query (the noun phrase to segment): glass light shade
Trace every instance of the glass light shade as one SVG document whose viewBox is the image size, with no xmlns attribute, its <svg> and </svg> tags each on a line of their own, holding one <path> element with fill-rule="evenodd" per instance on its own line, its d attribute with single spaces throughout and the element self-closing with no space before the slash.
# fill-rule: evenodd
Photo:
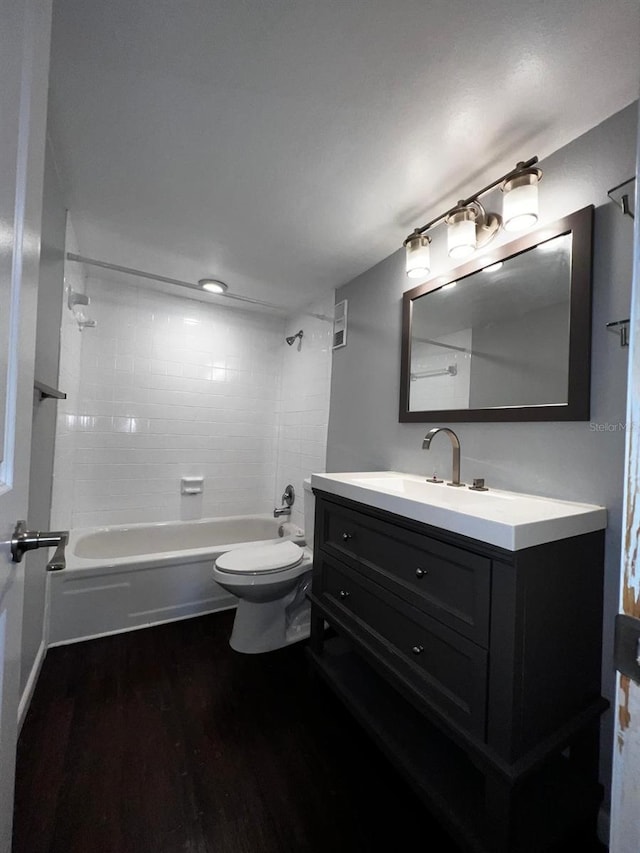
<svg viewBox="0 0 640 853">
<path fill-rule="evenodd" d="M 463 214 L 455 214 L 448 223 L 447 237 L 448 251 L 448 255 L 453 259 L 463 259 L 470 256 L 476 250 L 476 228 L 474 219 L 470 213 L 468 217 L 463 218 Z"/>
<path fill-rule="evenodd" d="M 505 184 L 503 204 L 503 220 L 505 230 L 510 232 L 523 230 L 532 227 L 538 220 L 538 178 L 534 175 L 524 176 L 532 180 L 521 184 L 519 178 Z"/>
<path fill-rule="evenodd" d="M 406 273 L 409 278 L 422 278 L 427 276 L 430 271 L 430 238 L 424 235 L 416 235 L 406 241 L 405 245 L 406 255 Z"/>
</svg>

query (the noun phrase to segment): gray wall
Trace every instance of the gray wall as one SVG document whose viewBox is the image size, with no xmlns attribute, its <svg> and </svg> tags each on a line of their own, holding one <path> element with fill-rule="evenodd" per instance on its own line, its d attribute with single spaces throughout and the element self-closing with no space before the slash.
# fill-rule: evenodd
<svg viewBox="0 0 640 853">
<path fill-rule="evenodd" d="M 603 690 L 611 701 L 614 695 L 614 672 L 612 662 L 613 621 L 618 605 L 626 398 L 627 353 L 604 323 L 629 316 L 632 259 L 632 222 L 607 200 L 607 190 L 634 175 L 637 104 L 633 104 L 543 161 L 544 178 L 540 186 L 541 220 L 549 222 L 591 203 L 596 206 L 595 223 L 591 423 L 452 424 L 462 445 L 462 478 L 485 477 L 489 486 L 603 505 L 609 509 L 606 542 Z M 421 441 L 430 424 L 399 424 L 398 417 L 402 293 L 413 285 L 404 275 L 404 251 L 400 250 L 338 290 L 336 300 L 349 299 L 348 346 L 334 352 L 328 443 L 327 471 L 394 470 L 429 474 L 447 470 L 451 463 L 449 442 L 436 440 L 428 453 L 421 450 Z M 612 748 L 612 711 L 607 712 L 603 724 L 601 779 L 609 785 Z M 473 172 L 473 151 L 470 147 L 469 172 Z M 523 149 L 524 158 L 533 153 Z"/>
<path fill-rule="evenodd" d="M 568 303 L 559 303 L 514 318 L 508 321 L 473 328 L 470 380 L 470 408 L 496 407 L 514 405 L 540 405 L 567 401 L 568 363 Z"/>
<path fill-rule="evenodd" d="M 64 286 L 64 259 L 66 212 L 49 144 L 46 145 L 43 202 L 42 235 L 38 297 L 35 366 L 35 379 L 57 388 L 58 380 L 61 317 Z M 57 402 L 49 398 L 41 401 L 38 394 L 34 394 L 28 521 L 32 529 L 49 530 L 57 411 Z M 46 585 L 46 563 L 52 551 L 39 550 L 26 555 L 21 674 L 21 694 L 25 687 L 43 639 Z"/>
</svg>

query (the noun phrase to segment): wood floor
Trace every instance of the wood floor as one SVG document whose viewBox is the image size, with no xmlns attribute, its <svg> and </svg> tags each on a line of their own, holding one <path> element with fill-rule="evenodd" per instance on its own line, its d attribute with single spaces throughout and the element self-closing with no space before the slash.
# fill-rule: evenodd
<svg viewBox="0 0 640 853">
<path fill-rule="evenodd" d="M 262 656 L 237 655 L 227 644 L 234 613 L 229 612 L 49 650 L 19 742 L 13 853 L 321 853 L 400 851 L 458 853 L 458 849 L 432 822 L 417 799 L 329 692 L 309 685 L 303 644 Z"/>
</svg>

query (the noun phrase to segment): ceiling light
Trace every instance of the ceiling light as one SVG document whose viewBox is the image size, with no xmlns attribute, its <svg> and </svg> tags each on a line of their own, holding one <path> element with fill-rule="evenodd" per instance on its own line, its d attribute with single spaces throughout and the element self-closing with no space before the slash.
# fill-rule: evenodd
<svg viewBox="0 0 640 853">
<path fill-rule="evenodd" d="M 503 264 L 502 260 L 492 264 L 488 266 L 483 269 L 483 272 L 487 273 L 491 272 L 496 271 L 502 268 Z"/>
<path fill-rule="evenodd" d="M 539 161 L 536 156 L 529 160 L 519 162 L 514 169 L 490 183 L 466 199 L 462 199 L 453 207 L 434 218 L 408 236 L 403 243 L 406 251 L 406 273 L 409 278 L 419 278 L 427 276 L 430 271 L 430 237 L 427 233 L 430 229 L 444 221 L 447 225 L 447 243 L 449 257 L 455 260 L 463 260 L 492 241 L 502 227 L 509 231 L 519 230 L 535 224 L 538 219 L 538 184 L 543 174 L 535 165 Z M 499 187 L 503 190 L 503 216 L 485 210 L 479 199 L 486 193 Z"/>
<path fill-rule="evenodd" d="M 223 294 L 228 290 L 228 286 L 224 282 L 211 278 L 203 278 L 198 281 L 198 285 L 204 290 L 210 293 L 219 294 Z"/>
<path fill-rule="evenodd" d="M 430 271 L 430 244 L 431 240 L 428 236 L 419 234 L 412 234 L 404 242 L 406 254 L 406 273 L 409 278 L 422 278 L 427 276 Z"/>
<path fill-rule="evenodd" d="M 504 194 L 503 205 L 503 218 L 505 230 L 510 232 L 523 230 L 533 226 L 538 220 L 538 184 L 543 173 L 537 168 L 525 168 L 525 164 L 521 162 L 517 173 L 503 182 L 501 189 Z"/>
</svg>

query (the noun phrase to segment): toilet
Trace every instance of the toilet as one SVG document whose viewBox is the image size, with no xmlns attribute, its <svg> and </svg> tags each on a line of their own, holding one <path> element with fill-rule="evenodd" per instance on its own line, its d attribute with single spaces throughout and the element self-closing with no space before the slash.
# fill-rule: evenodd
<svg viewBox="0 0 640 853">
<path fill-rule="evenodd" d="M 250 654 L 272 651 L 307 638 L 310 632 L 310 605 L 305 593 L 310 589 L 313 554 L 314 499 L 309 480 L 304 480 L 305 546 L 300 546 L 290 540 L 234 549 L 223 554 L 215 561 L 213 572 L 214 580 L 223 588 L 239 599 L 229 644 L 235 651 Z"/>
</svg>

